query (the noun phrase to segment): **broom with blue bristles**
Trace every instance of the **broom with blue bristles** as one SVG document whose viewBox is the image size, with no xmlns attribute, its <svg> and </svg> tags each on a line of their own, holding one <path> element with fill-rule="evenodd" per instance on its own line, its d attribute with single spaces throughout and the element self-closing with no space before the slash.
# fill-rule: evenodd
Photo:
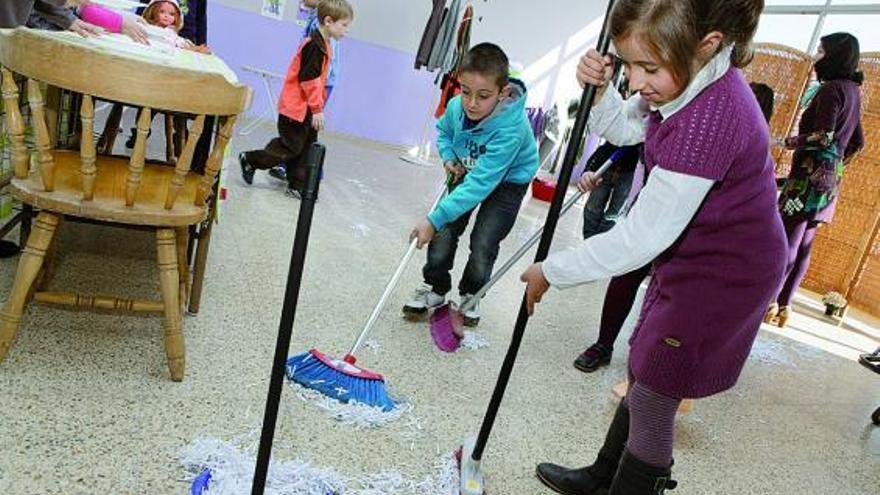
<svg viewBox="0 0 880 495">
<path fill-rule="evenodd" d="M 287 362 L 287 377 L 303 386 L 344 403 L 354 402 L 373 407 L 378 407 L 385 411 L 392 411 L 396 406 L 396 401 L 390 397 L 387 391 L 384 377 L 380 374 L 357 365 L 355 355 L 360 350 L 374 326 L 398 282 L 405 268 L 417 247 L 417 239 L 413 239 L 363 328 L 348 353 L 341 359 L 334 358 L 315 349 L 290 358 Z M 453 177 L 449 175 L 446 179 L 430 210 L 434 209 L 449 189 Z"/>
</svg>

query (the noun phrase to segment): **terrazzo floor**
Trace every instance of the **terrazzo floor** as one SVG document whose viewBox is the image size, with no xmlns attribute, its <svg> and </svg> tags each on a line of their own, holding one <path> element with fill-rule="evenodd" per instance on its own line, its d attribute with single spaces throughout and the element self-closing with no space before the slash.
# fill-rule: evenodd
<svg viewBox="0 0 880 495">
<path fill-rule="evenodd" d="M 33 304 L 26 314 L 12 350 L 0 370 L 0 494 L 184 494 L 190 489 L 177 453 L 196 437 L 251 438 L 260 428 L 298 204 L 285 196 L 281 185 L 259 172 L 253 187 L 243 185 L 235 163 L 229 163 L 226 179 L 229 194 L 213 239 L 201 312 L 184 320 L 188 365 L 183 383 L 169 381 L 158 318 L 78 312 Z M 694 411 L 678 418 L 674 476 L 681 482 L 675 494 L 877 494 L 880 490 L 880 429 L 870 425 L 869 415 L 880 402 L 880 378 L 856 364 L 855 357 L 880 345 L 880 331 L 875 323 L 840 327 L 822 317 L 809 298 L 802 298 L 788 330 L 763 328 L 737 389 L 696 403 Z M 412 402 L 415 421 L 401 421 L 376 430 L 356 431 L 335 421 L 285 387 L 273 458 L 306 460 L 351 476 L 393 468 L 412 480 L 432 475 L 437 459 L 478 429 L 504 354 L 522 292 L 518 278 L 526 259 L 484 299 L 481 332 L 490 347 L 448 355 L 435 351 L 425 325 L 403 321 L 398 310 L 419 280 L 424 254 L 418 252 L 380 321 L 374 338 L 380 345 L 362 352 L 361 363 L 387 375 L 392 390 Z M 291 354 L 315 347 L 339 356 L 348 349 L 404 251 L 409 227 L 424 213 L 441 178 L 439 172 L 398 161 L 396 149 L 329 135 L 326 171 L 314 221 Z M 634 320 L 631 314 L 610 367 L 587 376 L 570 365 L 578 352 L 595 338 L 605 283 L 549 294 L 531 322 L 483 463 L 489 489 L 495 495 L 550 494 L 532 475 L 537 462 L 591 463 L 615 408 L 611 387 L 625 377 L 625 341 Z M 55 287 L 81 291 L 159 297 L 152 234 L 68 223 L 62 233 Z M 503 259 L 543 221 L 546 205 L 529 198 L 501 255 Z M 574 209 L 559 225 L 554 248 L 571 245 L 580 235 L 580 209 Z M 262 144 L 272 129 L 268 124 L 233 142 L 235 151 Z M 0 260 L 0 299 L 9 292 L 16 259 Z M 461 273 L 467 242 L 462 245 L 456 273 Z"/>
</svg>

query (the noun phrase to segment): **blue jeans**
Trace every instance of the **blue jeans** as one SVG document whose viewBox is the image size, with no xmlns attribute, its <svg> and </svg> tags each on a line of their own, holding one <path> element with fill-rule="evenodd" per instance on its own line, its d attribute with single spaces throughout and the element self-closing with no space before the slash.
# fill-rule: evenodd
<svg viewBox="0 0 880 495">
<path fill-rule="evenodd" d="M 608 231 L 615 225 L 616 219 L 625 203 L 628 197 L 632 184 L 634 172 L 611 173 L 605 176 L 602 183 L 594 190 L 590 192 L 587 202 L 583 210 L 583 239 Z"/>
<path fill-rule="evenodd" d="M 474 294 L 491 279 L 492 270 L 499 251 L 500 242 L 508 235 L 514 224 L 524 197 L 529 185 L 502 182 L 480 205 L 470 239 L 470 255 L 459 285 L 459 294 Z M 446 225 L 429 244 L 426 263 L 423 269 L 424 281 L 432 287 L 435 293 L 443 295 L 450 291 L 452 287 L 450 271 L 452 269 L 459 239 L 466 229 L 473 210 L 465 213 L 455 221 Z"/>
</svg>

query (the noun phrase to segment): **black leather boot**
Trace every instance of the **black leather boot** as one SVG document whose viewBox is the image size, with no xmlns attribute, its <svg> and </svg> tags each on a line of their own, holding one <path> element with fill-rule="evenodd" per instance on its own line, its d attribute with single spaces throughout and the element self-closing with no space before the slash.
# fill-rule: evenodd
<svg viewBox="0 0 880 495">
<path fill-rule="evenodd" d="M 595 462 L 591 465 L 580 469 L 570 469 L 550 463 L 542 463 L 537 466 L 536 474 L 540 481 L 558 493 L 566 495 L 605 495 L 610 487 L 622 455 L 629 430 L 629 409 L 621 402 L 616 411 L 602 447 Z"/>
<path fill-rule="evenodd" d="M 647 464 L 637 459 L 628 452 L 624 452 L 612 484 L 607 495 L 663 495 L 665 491 L 676 488 L 677 482 L 671 479 L 671 468 L 661 468 Z"/>
</svg>

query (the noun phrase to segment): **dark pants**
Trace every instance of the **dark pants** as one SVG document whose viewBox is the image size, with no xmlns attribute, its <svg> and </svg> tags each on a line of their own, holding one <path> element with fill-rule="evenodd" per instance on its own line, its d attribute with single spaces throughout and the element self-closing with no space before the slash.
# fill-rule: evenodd
<svg viewBox="0 0 880 495">
<path fill-rule="evenodd" d="M 616 219 L 627 199 L 631 188 L 634 173 L 630 171 L 621 173 L 609 173 L 598 187 L 590 193 L 583 211 L 583 239 L 608 231 L 615 225 Z"/>
<path fill-rule="evenodd" d="M 517 184 L 502 182 L 480 205 L 470 239 L 470 255 L 459 285 L 459 294 L 474 294 L 491 279 L 492 270 L 499 251 L 500 242 L 508 235 L 514 224 L 529 184 Z M 423 276 L 426 283 L 432 286 L 434 292 L 443 295 L 452 289 L 450 270 L 452 269 L 459 239 L 466 229 L 473 209 L 443 228 L 429 244 L 426 264 L 423 269 Z"/>
<path fill-rule="evenodd" d="M 612 349 L 626 319 L 632 309 L 639 286 L 650 273 L 651 263 L 624 275 L 613 277 L 609 283 L 603 304 L 598 342 L 607 348 Z"/>
<path fill-rule="evenodd" d="M 277 123 L 279 137 L 274 138 L 261 150 L 249 151 L 245 153 L 245 158 L 250 165 L 257 169 L 263 170 L 270 169 L 280 164 L 286 167 L 289 188 L 300 189 L 304 188 L 305 174 L 304 162 L 310 145 L 317 141 L 317 131 L 311 126 L 311 114 L 309 113 L 304 122 L 298 122 L 280 114 Z"/>
<path fill-rule="evenodd" d="M 802 219 L 798 219 L 783 215 L 783 221 L 788 241 L 788 254 L 785 278 L 777 298 L 777 303 L 781 306 L 789 306 L 797 289 L 803 280 L 809 268 L 812 247 L 818 226 L 818 222 Z"/>
</svg>

